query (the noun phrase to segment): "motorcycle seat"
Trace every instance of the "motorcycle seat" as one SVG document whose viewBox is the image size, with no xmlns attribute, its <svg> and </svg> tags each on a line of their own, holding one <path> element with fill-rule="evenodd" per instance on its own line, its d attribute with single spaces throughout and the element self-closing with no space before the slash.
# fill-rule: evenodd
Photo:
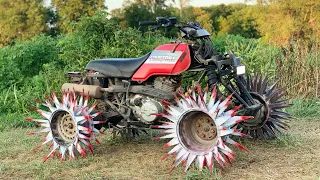
<svg viewBox="0 0 320 180">
<path fill-rule="evenodd" d="M 103 74 L 107 76 L 114 77 L 122 77 L 129 78 L 133 76 L 133 75 L 137 70 L 145 61 L 149 56 L 151 54 L 149 53 L 141 57 L 135 58 L 110 58 L 94 60 L 90 61 L 87 65 L 85 69 L 88 70 L 93 70 Z"/>
</svg>

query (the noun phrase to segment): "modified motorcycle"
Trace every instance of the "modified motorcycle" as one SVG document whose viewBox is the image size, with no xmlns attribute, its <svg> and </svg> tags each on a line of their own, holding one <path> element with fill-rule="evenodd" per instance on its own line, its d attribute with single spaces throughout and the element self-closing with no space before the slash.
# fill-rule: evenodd
<svg viewBox="0 0 320 180">
<path fill-rule="evenodd" d="M 201 169 L 205 166 L 212 169 L 214 158 L 223 167 L 231 163 L 234 153 L 225 143 L 231 144 L 243 150 L 248 150 L 230 138 L 234 136 L 250 137 L 263 139 L 276 137 L 281 132 L 278 128 L 287 129 L 288 125 L 283 121 L 290 118 L 289 114 L 281 110 L 291 105 L 281 98 L 286 94 L 284 89 L 277 89 L 276 83 L 270 86 L 268 78 L 261 75 L 247 76 L 245 67 L 241 62 L 241 58 L 237 57 L 230 51 L 222 55 L 217 54 L 214 48 L 208 32 L 195 22 L 190 22 L 186 24 L 178 23 L 176 18 L 157 17 L 156 21 L 148 21 L 140 22 L 139 26 L 152 26 L 154 30 L 162 27 L 169 28 L 178 28 L 186 42 L 177 41 L 159 46 L 152 51 L 141 57 L 135 58 L 110 58 L 90 61 L 86 67 L 86 73 L 78 72 L 72 72 L 65 74 L 71 81 L 62 85 L 63 94 L 60 102 L 55 94 L 54 94 L 41 104 L 48 107 L 50 111 L 33 108 L 46 118 L 44 120 L 29 118 L 27 120 L 39 122 L 44 129 L 30 134 L 48 133 L 46 139 L 37 148 L 49 142 L 53 148 L 45 160 L 54 155 L 57 150 L 59 156 L 63 161 L 68 150 L 71 161 L 74 157 L 74 149 L 83 156 L 87 154 L 86 149 L 93 150 L 91 140 L 97 140 L 95 133 L 101 133 L 102 127 L 112 129 L 130 138 L 151 128 L 159 128 L 169 134 L 154 139 L 171 139 L 164 147 L 175 146 L 165 156 L 176 154 L 176 158 L 173 168 L 181 164 L 186 164 L 185 172 L 194 161 L 197 167 Z M 198 83 L 188 88 L 182 86 L 184 72 L 201 72 Z M 89 97 L 96 99 L 98 103 L 89 107 Z M 202 88 L 200 84 L 207 84 L 207 87 Z M 203 83 L 206 78 L 207 82 Z"/>
</svg>

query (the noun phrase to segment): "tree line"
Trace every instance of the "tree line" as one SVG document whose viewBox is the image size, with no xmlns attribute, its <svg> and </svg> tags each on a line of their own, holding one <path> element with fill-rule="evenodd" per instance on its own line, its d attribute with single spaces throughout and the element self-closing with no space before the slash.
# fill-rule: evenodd
<svg viewBox="0 0 320 180">
<path fill-rule="evenodd" d="M 121 8 L 113 9 L 107 17 L 116 22 L 124 28 L 138 28 L 138 21 L 154 20 L 158 16 L 170 17 L 173 16 L 178 17 L 180 22 L 196 21 L 201 23 L 202 27 L 206 29 L 215 36 L 221 34 L 236 34 L 248 38 L 262 38 L 265 42 L 272 43 L 279 45 L 286 45 L 293 41 L 302 41 L 311 44 L 319 37 L 320 31 L 320 0 L 310 0 L 306 1 L 296 0 L 257 0 L 256 5 L 248 5 L 241 3 L 226 5 L 222 4 L 205 7 L 193 7 L 189 5 L 190 0 L 125 0 Z M 61 34 L 65 34 L 74 31 L 73 24 L 79 21 L 80 17 L 91 16 L 98 11 L 106 11 L 107 7 L 104 4 L 104 0 L 52 0 L 51 6 L 47 7 L 43 6 L 43 0 L 0 0 L 0 47 L 14 43 L 17 40 L 22 42 L 42 33 L 55 36 Z M 179 6 L 168 5 L 171 1 Z M 170 34 L 171 37 L 177 34 Z"/>
</svg>

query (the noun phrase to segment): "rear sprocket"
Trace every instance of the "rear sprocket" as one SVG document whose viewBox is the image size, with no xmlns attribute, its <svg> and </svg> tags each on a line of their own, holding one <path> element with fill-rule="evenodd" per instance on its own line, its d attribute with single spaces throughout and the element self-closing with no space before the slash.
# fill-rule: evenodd
<svg viewBox="0 0 320 180">
<path fill-rule="evenodd" d="M 242 132 L 254 138 L 273 138 L 277 137 L 277 133 L 281 133 L 280 129 L 288 130 L 289 126 L 285 121 L 290 119 L 291 115 L 283 111 L 283 107 L 284 108 L 292 106 L 286 102 L 288 101 L 281 98 L 287 95 L 285 89 L 276 89 L 277 82 L 272 85 L 268 87 L 268 76 L 264 77 L 256 74 L 252 77 L 248 77 L 246 84 L 247 84 L 247 89 L 249 90 L 255 104 L 261 104 L 261 108 L 257 111 L 247 113 L 245 114 L 253 116 L 255 117 L 239 124 L 242 126 Z"/>
</svg>

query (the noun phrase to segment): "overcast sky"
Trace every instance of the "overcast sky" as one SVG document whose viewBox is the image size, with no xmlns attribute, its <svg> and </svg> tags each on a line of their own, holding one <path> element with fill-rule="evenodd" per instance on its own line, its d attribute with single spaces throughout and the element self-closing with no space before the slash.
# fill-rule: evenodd
<svg viewBox="0 0 320 180">
<path fill-rule="evenodd" d="M 190 5 L 195 6 L 206 6 L 222 4 L 238 3 L 242 3 L 245 1 L 243 0 L 191 0 L 191 1 Z M 120 8 L 121 7 L 124 0 L 105 0 L 107 6 L 109 11 L 116 8 Z M 51 0 L 45 0 L 45 4 L 50 4 Z M 176 0 L 177 2 L 179 1 L 177 0 Z"/>
</svg>

